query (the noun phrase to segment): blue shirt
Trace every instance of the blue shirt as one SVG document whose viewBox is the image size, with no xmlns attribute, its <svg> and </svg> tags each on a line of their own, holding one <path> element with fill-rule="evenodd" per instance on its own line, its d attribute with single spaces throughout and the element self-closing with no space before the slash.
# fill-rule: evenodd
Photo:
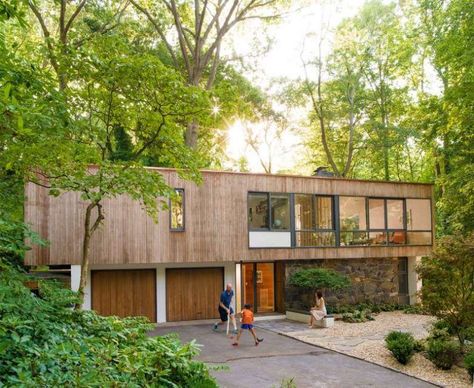
<svg viewBox="0 0 474 388">
<path fill-rule="evenodd" d="M 231 289 L 230 293 L 225 290 L 221 293 L 220 300 L 220 301 L 225 307 L 229 308 L 230 306 L 230 304 L 234 295 L 234 291 L 232 290 Z"/>
</svg>

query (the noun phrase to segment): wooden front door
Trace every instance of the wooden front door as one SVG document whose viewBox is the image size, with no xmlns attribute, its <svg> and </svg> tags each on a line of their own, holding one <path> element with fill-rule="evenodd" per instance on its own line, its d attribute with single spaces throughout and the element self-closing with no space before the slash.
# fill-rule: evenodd
<svg viewBox="0 0 474 388">
<path fill-rule="evenodd" d="M 167 321 L 195 320 L 217 318 L 219 317 L 217 309 L 218 307 L 220 294 L 223 290 L 224 286 L 224 268 L 187 268 L 185 269 L 166 269 Z"/>
<path fill-rule="evenodd" d="M 154 269 L 148 269 L 144 270 L 100 270 L 92 271 L 92 307 L 98 314 L 106 316 L 115 315 L 120 317 L 135 316 L 145 316 L 152 322 L 156 322 L 156 273 Z"/>
</svg>

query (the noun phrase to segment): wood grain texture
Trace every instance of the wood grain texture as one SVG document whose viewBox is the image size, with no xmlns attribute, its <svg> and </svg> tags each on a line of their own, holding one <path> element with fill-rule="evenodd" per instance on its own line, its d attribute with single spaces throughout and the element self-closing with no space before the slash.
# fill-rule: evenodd
<svg viewBox="0 0 474 388">
<path fill-rule="evenodd" d="M 156 322 L 156 274 L 155 270 L 97 270 L 91 272 L 92 282 L 92 307 L 98 314 L 106 316 L 115 315 L 120 317 L 135 316 L 144 316 L 149 318 L 151 322 Z"/>
<path fill-rule="evenodd" d="M 169 231 L 169 211 L 160 212 L 158 225 L 154 223 L 145 213 L 139 204 L 124 196 L 104 201 L 105 222 L 92 238 L 90 256 L 92 264 L 180 263 L 260 261 L 303 259 L 362 258 L 420 256 L 429 254 L 432 247 L 422 246 L 318 248 L 248 249 L 247 196 L 249 191 L 262 191 L 292 193 L 327 194 L 406 198 L 432 198 L 432 185 L 424 184 L 377 182 L 331 178 L 202 171 L 203 183 L 198 186 L 192 182 L 181 180 L 174 169 L 153 169 L 160 173 L 171 186 L 185 189 L 185 232 L 173 232 Z M 80 264 L 85 203 L 80 200 L 78 193 L 66 193 L 56 198 L 48 196 L 47 190 L 29 183 L 26 190 L 25 220 L 43 237 L 50 241 L 50 246 L 42 250 L 35 247 L 26 254 L 26 263 L 30 265 L 47 264 Z"/>
<path fill-rule="evenodd" d="M 218 311 L 219 297 L 224 287 L 224 267 L 220 268 L 202 268 L 166 269 L 166 285 L 167 301 L 166 305 L 167 313 L 167 321 L 182 321 L 217 318 L 219 317 Z"/>
</svg>

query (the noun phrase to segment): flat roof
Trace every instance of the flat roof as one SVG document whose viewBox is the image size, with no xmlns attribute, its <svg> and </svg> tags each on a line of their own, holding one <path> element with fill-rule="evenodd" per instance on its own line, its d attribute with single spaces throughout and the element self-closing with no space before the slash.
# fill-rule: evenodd
<svg viewBox="0 0 474 388">
<path fill-rule="evenodd" d="M 240 172 L 224 170 L 200 169 L 199 171 L 203 173 L 227 174 L 242 175 L 260 176 L 271 177 L 294 178 L 317 179 L 327 180 L 348 181 L 357 182 L 380 183 L 418 185 L 434 186 L 434 183 L 418 182 L 396 181 L 377 180 L 363 179 L 359 179 L 342 177 L 332 176 L 334 177 L 319 176 L 307 175 L 285 174 L 272 174 L 264 173 L 244 172 Z M 146 168 L 155 170 L 172 171 L 179 171 L 180 169 L 165 167 L 147 167 Z"/>
</svg>

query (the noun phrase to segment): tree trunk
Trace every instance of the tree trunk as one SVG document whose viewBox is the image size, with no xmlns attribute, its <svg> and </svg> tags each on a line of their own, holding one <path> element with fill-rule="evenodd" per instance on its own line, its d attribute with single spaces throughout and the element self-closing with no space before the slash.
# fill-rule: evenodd
<svg viewBox="0 0 474 388">
<path fill-rule="evenodd" d="M 199 124 L 195 121 L 193 121 L 187 124 L 187 126 L 185 136 L 185 143 L 188 147 L 192 149 L 196 149 L 197 147 L 199 128 Z"/>
<path fill-rule="evenodd" d="M 81 273 L 78 291 L 79 299 L 78 303 L 76 304 L 75 309 L 82 309 L 84 302 L 84 291 L 87 284 L 87 281 L 89 269 L 89 260 L 90 240 L 93 234 L 98 227 L 101 223 L 104 218 L 102 211 L 102 205 L 98 202 L 94 201 L 87 206 L 86 211 L 84 225 L 84 231 L 83 244 L 81 266 Z M 91 228 L 91 220 L 92 212 L 95 208 L 99 209 L 98 210 L 97 218 Z"/>
</svg>

